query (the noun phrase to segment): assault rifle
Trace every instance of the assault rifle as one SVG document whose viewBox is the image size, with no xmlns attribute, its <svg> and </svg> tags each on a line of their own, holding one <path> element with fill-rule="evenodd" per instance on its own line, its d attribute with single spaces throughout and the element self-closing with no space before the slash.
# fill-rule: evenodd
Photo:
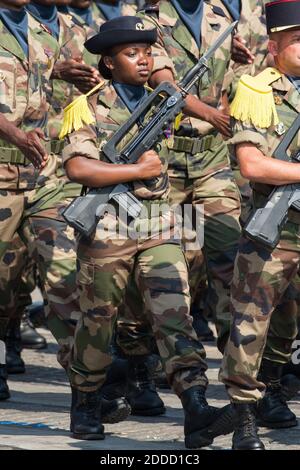
<svg viewBox="0 0 300 470">
<path fill-rule="evenodd" d="M 287 221 L 289 208 L 293 208 L 300 212 L 300 183 L 298 184 L 291 184 L 275 187 L 270 195 L 268 200 L 265 206 L 256 210 L 247 223 L 244 228 L 244 234 L 249 238 L 259 243 L 268 249 L 273 250 L 279 242 L 282 229 Z M 281 161 L 300 162 L 300 150 L 290 158 L 287 153 L 291 143 L 300 129 L 300 114 L 299 114 L 281 142 L 272 155 Z"/>
<path fill-rule="evenodd" d="M 176 87 L 168 82 L 162 82 L 143 102 L 132 114 L 129 120 L 121 126 L 101 150 L 109 162 L 115 164 L 135 164 L 142 154 L 152 148 L 159 140 L 164 132 L 171 124 L 182 110 L 185 104 L 185 99 L 189 91 L 206 72 L 209 68 L 208 62 L 215 52 L 232 33 L 237 24 L 236 20 L 225 30 L 191 70 L 189 70 L 181 82 Z M 131 192 L 132 186 L 126 183 L 113 186 L 92 189 L 84 196 L 77 197 L 64 211 L 63 215 L 68 224 L 75 228 L 78 232 L 87 237 L 93 233 L 109 202 L 113 200 L 128 213 L 130 217 L 137 218 L 141 212 L 142 204 Z M 123 147 L 119 149 L 120 144 L 124 139 L 138 123 L 140 132 Z M 149 113 L 150 115 L 147 122 L 143 124 L 144 116 Z M 154 180 L 145 180 L 146 185 L 151 185 Z"/>
</svg>

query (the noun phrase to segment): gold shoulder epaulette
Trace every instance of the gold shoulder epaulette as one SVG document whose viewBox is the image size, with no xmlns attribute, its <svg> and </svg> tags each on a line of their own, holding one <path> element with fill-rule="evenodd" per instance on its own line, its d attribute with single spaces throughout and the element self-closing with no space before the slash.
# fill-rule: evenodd
<svg viewBox="0 0 300 470">
<path fill-rule="evenodd" d="M 238 84 L 235 97 L 230 106 L 230 113 L 234 118 L 243 122 L 247 122 L 252 123 L 255 127 L 264 128 L 268 128 L 272 125 L 276 125 L 279 121 L 274 100 L 272 87 L 270 85 L 281 77 L 281 73 L 274 68 L 270 67 L 254 77 L 246 74 L 242 76 Z"/>
<path fill-rule="evenodd" d="M 89 108 L 87 100 L 88 97 L 103 87 L 105 83 L 104 80 L 98 84 L 86 94 L 84 94 L 78 97 L 64 109 L 64 114 L 62 126 L 59 136 L 59 139 L 63 139 L 66 135 L 70 133 L 74 130 L 76 131 L 81 128 L 85 124 L 89 125 L 95 122 L 95 120 Z"/>
</svg>

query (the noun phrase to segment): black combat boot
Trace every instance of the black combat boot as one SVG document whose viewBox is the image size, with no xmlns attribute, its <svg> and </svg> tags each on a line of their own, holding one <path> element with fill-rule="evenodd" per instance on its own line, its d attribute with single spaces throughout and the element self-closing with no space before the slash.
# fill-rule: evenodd
<svg viewBox="0 0 300 470">
<path fill-rule="evenodd" d="M 165 413 L 165 407 L 157 392 L 153 378 L 153 372 L 150 364 L 148 364 L 148 356 L 133 356 L 128 358 L 128 374 L 126 398 L 131 406 L 131 414 L 139 416 L 157 416 Z"/>
<path fill-rule="evenodd" d="M 104 433 L 104 428 L 101 422 L 101 398 L 98 390 L 93 392 L 82 392 L 72 387 L 71 423 L 70 428 L 73 437 L 77 439 L 88 440 L 102 440 L 105 438 Z"/>
<path fill-rule="evenodd" d="M 291 374 L 287 374 L 282 377 L 281 382 L 282 390 L 282 395 L 283 399 L 287 401 L 292 399 L 297 396 L 300 391 L 300 378 L 295 375 Z"/>
<path fill-rule="evenodd" d="M 107 372 L 105 384 L 101 388 L 101 393 L 102 397 L 108 401 L 112 401 L 116 399 L 124 397 L 126 393 L 127 386 L 128 366 L 128 362 L 126 359 L 115 357 Z"/>
<path fill-rule="evenodd" d="M 205 387 L 199 386 L 195 386 L 183 392 L 180 398 L 181 399 L 185 415 L 184 429 L 185 437 L 185 446 L 191 449 L 204 447 L 209 445 L 213 442 L 214 438 L 220 435 L 225 435 L 233 431 L 235 424 L 235 413 L 232 405 L 227 405 L 222 408 L 218 408 L 210 406 L 208 404 L 205 397 Z"/>
<path fill-rule="evenodd" d="M 119 398 L 111 400 L 107 400 L 102 397 L 101 420 L 103 424 L 112 424 L 120 422 L 126 420 L 131 413 L 131 408 L 128 402 L 125 398 Z"/>
<path fill-rule="evenodd" d="M 127 400 L 123 397 L 118 398 L 109 400 L 104 398 L 102 395 L 102 388 L 97 392 L 99 392 L 101 403 L 101 422 L 104 424 L 112 424 L 120 422 L 124 420 L 129 416 L 131 412 L 131 408 Z M 72 397 L 71 410 L 73 410 L 75 400 L 75 394 L 73 389 L 72 392 Z M 71 430 L 72 432 L 72 425 Z"/>
<path fill-rule="evenodd" d="M 263 360 L 261 366 L 259 376 L 259 380 L 266 384 L 266 393 L 262 400 L 259 401 L 257 408 L 257 422 L 259 426 L 267 427 L 272 429 L 293 427 L 297 425 L 297 420 L 295 415 L 289 408 L 283 396 L 281 382 L 282 371 L 283 365 L 267 360 Z"/>
<path fill-rule="evenodd" d="M 282 387 L 282 393 L 285 400 L 290 400 L 297 396 L 300 391 L 300 364 L 293 364 L 290 360 L 290 362 L 284 365 L 282 375 L 281 381 Z"/>
<path fill-rule="evenodd" d="M 42 335 L 38 333 L 29 319 L 26 315 L 22 317 L 21 326 L 21 339 L 22 347 L 26 349 L 43 349 L 47 348 L 47 341 Z"/>
<path fill-rule="evenodd" d="M 9 398 L 10 398 L 10 394 L 9 389 L 7 383 L 7 374 L 6 365 L 2 364 L 0 364 L 0 400 L 5 400 Z"/>
<path fill-rule="evenodd" d="M 255 410 L 256 404 L 251 403 L 235 403 L 234 408 L 236 412 L 237 420 L 237 425 L 233 434 L 232 447 L 233 450 L 263 450 L 265 449 L 264 445 L 258 436 L 257 431 L 257 426 L 256 421 Z"/>
<path fill-rule="evenodd" d="M 45 312 L 44 303 L 43 301 L 35 301 L 30 304 L 30 305 L 26 307 L 25 311 L 25 315 L 29 320 L 35 329 L 36 328 L 48 328 L 46 316 Z"/>
<path fill-rule="evenodd" d="M 7 370 L 8 374 L 20 374 L 25 373 L 25 364 L 21 356 L 22 345 L 21 344 L 20 323 L 20 319 L 14 319 L 9 321 L 6 337 L 6 360 Z"/>
</svg>

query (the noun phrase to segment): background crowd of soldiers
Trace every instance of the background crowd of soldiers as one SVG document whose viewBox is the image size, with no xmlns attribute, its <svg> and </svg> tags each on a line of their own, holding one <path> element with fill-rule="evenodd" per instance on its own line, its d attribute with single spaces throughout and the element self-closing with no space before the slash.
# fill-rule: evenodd
<svg viewBox="0 0 300 470">
<path fill-rule="evenodd" d="M 0 203 L 0 400 L 8 399 L 7 373 L 24 373 L 26 368 L 21 357 L 21 347 L 46 347 L 46 342 L 34 329 L 27 315 L 40 327 L 44 311 L 47 324 L 59 345 L 58 360 L 72 381 L 71 361 L 75 329 L 81 318 L 81 310 L 76 282 L 76 249 L 73 229 L 67 225 L 61 215 L 62 210 L 81 192 L 81 186 L 68 180 L 62 165 L 63 141 L 59 139 L 64 108 L 82 93 L 86 93 L 103 80 L 98 69 L 99 57 L 88 52 L 84 47 L 86 40 L 96 34 L 103 23 L 115 17 L 139 15 L 154 25 L 171 31 L 174 40 L 166 54 L 159 42 L 154 47 L 155 63 L 152 87 L 164 80 L 180 80 L 231 21 L 238 20 L 237 33 L 216 52 L 209 72 L 188 98 L 180 133 L 175 134 L 168 170 L 171 187 L 170 202 L 204 207 L 204 246 L 200 249 L 186 250 L 191 296 L 191 314 L 199 342 L 196 348 L 203 380 L 198 380 L 192 375 L 171 384 L 181 398 L 188 422 L 199 398 L 183 396 L 189 387 L 207 387 L 205 353 L 200 341 L 214 341 L 214 336 L 208 325 L 208 318 L 216 324 L 218 349 L 223 353 L 230 331 L 230 288 L 241 229 L 248 215 L 252 191 L 248 181 L 241 176 L 234 153 L 224 139 L 231 137 L 230 118 L 227 111 L 228 102 L 233 99 L 237 83 L 242 74 L 256 75 L 274 62 L 268 51 L 264 1 L 241 0 L 233 1 L 210 0 L 204 1 L 200 43 L 196 41 L 188 28 L 183 26 L 179 15 L 172 1 L 135 2 L 76 0 L 8 0 L 0 3 Z M 150 323 L 143 313 L 143 301 L 132 279 L 127 289 L 124 302 L 119 310 L 111 351 L 114 359 L 101 390 L 102 423 L 126 419 L 129 413 L 144 416 L 156 416 L 165 412 L 164 404 L 157 392 L 157 386 L 168 387 Z M 272 315 L 260 370 L 260 381 L 266 385 L 266 392 L 257 409 L 258 417 L 262 426 L 288 428 L 297 424 L 296 416 L 288 408 L 287 402 L 300 388 L 300 367 L 290 363 L 293 342 L 298 334 L 297 278 L 286 292 L 283 300 Z M 172 368 L 186 353 L 186 364 L 191 360 L 176 337 L 178 357 L 171 357 L 170 350 L 161 358 L 165 369 Z M 44 305 L 38 309 L 31 308 L 31 293 L 38 284 L 44 296 Z M 90 363 L 98 356 L 86 343 L 82 358 Z M 220 425 L 213 437 L 230 431 Z M 96 374 L 86 381 L 96 384 Z M 202 396 L 201 408 L 205 408 L 207 404 Z"/>
</svg>

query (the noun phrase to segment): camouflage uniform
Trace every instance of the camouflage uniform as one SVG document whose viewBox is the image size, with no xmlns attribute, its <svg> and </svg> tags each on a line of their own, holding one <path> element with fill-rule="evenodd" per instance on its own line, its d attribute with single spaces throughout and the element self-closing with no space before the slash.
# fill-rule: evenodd
<svg viewBox="0 0 300 470">
<path fill-rule="evenodd" d="M 99 7 L 97 1 L 93 1 L 92 6 L 92 10 L 93 22 L 91 26 L 93 30 L 97 33 L 98 33 L 100 27 L 107 19 L 101 9 L 101 2 L 99 2 Z M 136 14 L 137 8 L 135 5 L 131 4 L 126 4 L 128 3 L 122 1 L 121 4 L 121 12 L 122 16 L 133 16 Z"/>
<path fill-rule="evenodd" d="M 221 380 L 227 385 L 229 395 L 233 401 L 255 401 L 260 398 L 265 386 L 262 382 L 257 381 L 257 376 L 266 342 L 269 324 L 273 310 L 279 303 L 286 289 L 296 274 L 299 267 L 299 230 L 300 216 L 298 212 L 289 210 L 289 219 L 284 228 L 279 244 L 271 253 L 248 239 L 242 238 L 240 244 L 235 266 L 232 290 L 232 320 L 230 337 L 226 350 L 220 375 Z M 300 110 L 298 92 L 287 78 L 284 76 L 272 84 L 279 119 L 286 129 L 290 127 Z M 249 142 L 255 145 L 266 155 L 271 155 L 281 140 L 279 128 L 273 126 L 267 130 L 257 129 L 246 123 L 236 122 L 236 134 L 233 140 L 234 144 Z M 266 197 L 272 190 L 271 186 L 254 183 L 253 188 L 254 207 L 262 207 L 266 201 Z M 285 348 L 286 355 L 290 354 L 292 338 L 287 336 Z M 291 153 L 299 148 L 299 134 L 290 147 Z M 291 319 L 287 319 L 285 327 L 290 331 L 289 323 Z"/>
<path fill-rule="evenodd" d="M 10 318 L 16 318 L 22 315 L 25 307 L 31 303 L 30 292 L 33 290 L 31 286 L 26 287 L 29 277 L 28 264 L 33 264 L 32 259 L 28 255 L 27 247 L 19 238 L 17 233 L 15 238 L 4 258 L 0 265 L 0 278 L 7 280 L 7 295 L 2 299 L 1 308 L 7 310 L 7 316 Z M 93 62 L 96 59 L 84 49 L 84 43 L 87 39 L 89 30 L 85 28 L 82 20 L 71 14 L 58 13 L 60 26 L 59 43 L 61 46 L 60 55 L 58 60 L 62 61 L 67 60 L 73 57 L 81 57 L 84 61 L 96 66 Z M 63 116 L 63 108 L 69 104 L 74 98 L 80 94 L 79 90 L 73 85 L 62 80 L 52 80 L 52 88 L 51 107 L 49 111 L 48 127 L 49 131 L 49 135 L 52 140 L 51 145 L 53 151 L 57 152 L 62 149 L 62 143 L 58 141 L 58 136 Z M 80 194 L 81 187 L 66 180 L 64 187 L 65 198 L 69 198 L 74 197 Z M 61 156 L 57 155 L 59 164 L 56 170 L 56 174 L 62 182 L 65 177 L 61 162 Z M 73 251 L 74 260 L 72 269 L 76 271 L 76 264 L 75 241 L 72 250 L 69 239 L 65 245 L 69 245 L 69 256 L 72 256 L 71 251 Z M 70 323 L 70 327 L 73 332 L 74 328 L 74 322 L 76 315 L 73 311 L 72 316 L 74 317 Z M 26 270 L 26 277 L 23 273 L 21 283 L 20 279 L 22 267 Z M 66 314 L 71 312 L 67 309 Z M 73 310 L 78 311 L 78 307 Z M 68 268 L 71 269 L 71 263 Z M 70 333 L 70 340 L 72 336 Z M 33 280 L 31 275 L 30 279 Z"/>
<path fill-rule="evenodd" d="M 246 74 L 255 75 L 263 70 L 267 65 L 267 57 L 268 51 L 267 47 L 268 41 L 268 37 L 266 29 L 266 23 L 264 1 L 241 0 L 241 13 L 237 30 L 238 34 L 246 41 L 246 45 L 254 57 L 254 62 L 251 64 L 243 64 L 232 62 L 229 71 L 225 80 L 227 90 L 230 98 L 234 97 L 237 83 L 242 74 Z M 242 200 L 241 222 L 245 223 L 249 215 L 251 208 L 250 202 L 252 191 L 248 182 L 241 174 L 234 153 L 231 153 L 230 155 L 233 172 L 241 194 Z"/>
<path fill-rule="evenodd" d="M 181 124 L 190 130 L 183 133 L 183 137 L 175 134 L 173 148 L 170 153 L 169 174 L 172 184 L 170 200 L 183 204 L 188 203 L 190 198 L 195 207 L 203 204 L 204 212 L 204 243 L 203 252 L 206 263 L 207 273 L 210 289 L 210 307 L 216 316 L 221 348 L 229 327 L 229 285 L 231 281 L 233 266 L 240 230 L 239 222 L 240 206 L 239 194 L 230 167 L 227 147 L 221 136 L 215 131 L 209 123 L 192 118 L 184 117 Z M 173 70 L 176 80 L 181 80 L 187 71 L 198 61 L 200 57 L 228 25 L 224 12 L 212 2 L 204 2 L 204 9 L 201 33 L 202 42 L 200 50 L 187 28 L 170 2 L 162 0 L 159 5 L 159 17 L 147 16 L 148 20 L 159 28 L 159 42 L 152 48 L 155 61 L 154 70 L 169 68 Z M 229 66 L 231 46 L 231 38 L 228 39 L 209 62 L 209 71 L 190 92 L 205 102 L 215 107 L 220 103 L 224 76 Z M 220 245 L 222 239 L 222 252 Z"/>
<path fill-rule="evenodd" d="M 192 303 L 196 303 L 205 292 L 206 284 L 206 269 L 208 274 L 209 286 L 208 301 L 206 307 L 216 318 L 219 337 L 219 347 L 223 349 L 229 329 L 229 286 L 232 276 L 233 266 L 240 230 L 238 219 L 240 212 L 239 194 L 230 169 L 227 146 L 208 123 L 185 117 L 183 124 L 187 124 L 193 132 L 201 136 L 204 150 L 191 153 L 178 150 L 185 145 L 190 146 L 196 139 L 185 137 L 175 137 L 175 147 L 170 154 L 168 171 L 171 185 L 170 202 L 177 205 L 191 204 L 195 207 L 204 203 L 204 252 L 186 250 L 186 257 L 189 263 L 189 283 L 192 288 Z M 214 2 L 205 2 L 201 34 L 202 43 L 200 52 L 195 41 L 170 2 L 160 1 L 158 15 L 148 15 L 147 11 L 140 14 L 158 27 L 160 39 L 158 43 L 152 47 L 154 58 L 154 70 L 169 68 L 174 72 L 176 79 L 180 80 L 195 63 L 228 24 L 222 13 L 214 7 Z M 141 298 L 135 286 L 131 285 L 126 304 L 121 307 L 117 342 L 123 352 L 138 355 L 145 352 L 150 342 L 145 333 L 145 329 L 139 321 L 135 325 L 135 318 L 139 318 L 143 309 Z M 210 64 L 210 72 L 203 77 L 200 84 L 191 91 L 212 106 L 217 106 L 220 99 L 224 75 L 229 65 L 231 43 L 229 38 L 222 51 L 218 51 Z M 220 252 L 220 240 L 222 240 L 222 252 Z M 203 265 L 203 256 L 206 261 Z"/>
<path fill-rule="evenodd" d="M 59 12 L 58 16 L 60 28 L 59 38 L 58 40 L 61 48 L 60 52 L 59 61 L 68 60 L 74 58 L 80 59 L 87 64 L 97 68 L 98 63 L 97 56 L 90 54 L 84 47 L 84 43 L 94 31 L 86 25 L 83 20 L 71 12 L 67 14 Z M 51 107 L 49 111 L 49 133 L 52 140 L 57 140 L 61 127 L 63 116 L 63 109 L 77 97 L 82 93 L 73 85 L 63 80 L 56 79 L 52 81 L 53 87 L 53 94 L 51 100 Z"/>
<path fill-rule="evenodd" d="M 74 289 L 75 281 L 74 235 L 72 229 L 68 228 L 60 215 L 60 209 L 64 207 L 65 197 L 63 190 L 63 181 L 57 178 L 56 172 L 58 160 L 54 153 L 58 147 L 49 142 L 45 143 L 49 156 L 46 167 L 40 173 L 27 161 L 19 150 L 3 140 L 0 144 L 1 166 L 0 231 L 1 235 L 0 254 L 4 268 L 8 269 L 12 262 L 8 249 L 17 232 L 28 248 L 29 256 L 36 260 L 47 300 L 46 307 L 49 327 L 60 345 L 59 360 L 65 367 L 68 361 L 70 330 L 69 322 L 65 318 L 72 319 L 78 315 L 78 296 Z M 54 63 L 58 59 L 59 49 L 57 41 L 46 32 L 42 25 L 28 14 L 29 28 L 28 32 L 29 52 L 29 63 L 26 58 L 23 51 L 16 40 L 1 22 L 0 56 L 1 60 L 1 79 L 0 110 L 6 118 L 22 129 L 28 130 L 40 127 L 48 135 L 47 124 L 48 103 L 52 92 L 50 79 Z M 17 286 L 20 281 L 25 258 L 18 265 L 18 269 L 11 269 L 10 282 Z M 7 321 L 7 313 L 4 305 L 1 309 L 0 335 L 4 337 Z M 5 279 L 1 280 L 1 299 L 7 305 L 9 289 Z"/>
<path fill-rule="evenodd" d="M 230 94 L 233 98 L 237 83 L 242 74 L 246 73 L 253 76 L 264 70 L 268 64 L 268 38 L 266 26 L 265 6 L 266 1 L 262 0 L 258 1 L 251 0 L 247 1 L 241 0 L 241 14 L 237 30 L 241 37 L 246 40 L 246 46 L 250 49 L 255 61 L 251 64 L 245 64 L 231 63 L 230 86 L 231 90 Z M 295 334 L 297 319 L 295 313 L 290 314 L 289 304 L 285 303 L 297 298 L 296 292 L 298 288 L 291 285 L 284 295 L 283 303 L 277 307 L 271 320 L 269 330 L 268 339 L 264 353 L 264 357 L 271 361 L 282 363 L 288 362 L 290 354 L 290 343 Z M 242 202 L 241 223 L 244 224 L 249 217 L 252 207 L 252 190 L 248 180 L 241 175 L 240 170 L 232 147 L 230 154 L 233 172 L 242 197 Z"/>
<path fill-rule="evenodd" d="M 266 28 L 265 5 L 264 0 L 255 1 L 251 0 L 241 0 L 241 13 L 237 29 L 237 33 L 247 42 L 245 44 L 249 49 L 255 58 L 252 64 L 247 64 L 231 63 L 232 67 L 234 84 L 234 89 L 241 75 L 247 73 L 251 75 L 255 75 L 264 69 L 268 65 L 266 64 L 268 52 L 267 46 L 268 42 L 268 37 Z"/>
<path fill-rule="evenodd" d="M 204 374 L 206 367 L 203 355 L 203 351 L 191 326 L 192 320 L 189 314 L 190 301 L 186 263 L 180 246 L 173 237 L 174 225 L 168 204 L 169 186 L 167 172 L 168 149 L 162 141 L 160 155 L 163 166 L 163 174 L 148 188 L 143 181 L 133 183 L 133 194 L 143 202 L 146 213 L 138 218 L 138 225 L 150 218 L 154 227 L 159 227 L 155 234 L 121 239 L 117 239 L 113 233 L 114 229 L 132 230 L 121 215 L 116 220 L 110 212 L 103 219 L 90 239 L 79 238 L 77 253 L 78 267 L 78 284 L 80 291 L 80 304 L 83 314 L 77 326 L 74 345 L 74 354 L 70 374 L 71 383 L 77 389 L 87 392 L 100 388 L 105 379 L 105 372 L 111 361 L 109 349 L 118 307 L 121 303 L 130 274 L 133 272 L 145 304 L 145 313 L 151 323 L 161 357 L 169 380 L 178 396 L 185 390 L 195 385 L 206 385 L 207 380 Z M 90 105 L 96 119 L 95 127 L 87 126 L 69 135 L 63 152 L 64 160 L 80 155 L 90 158 L 99 159 L 100 145 L 107 141 L 114 131 L 130 117 L 130 113 L 116 93 L 112 85 L 107 84 L 104 89 L 90 99 Z M 167 233 L 163 221 L 171 220 L 170 234 L 164 239 Z M 155 207 L 161 211 L 160 215 L 150 216 Z"/>
</svg>

